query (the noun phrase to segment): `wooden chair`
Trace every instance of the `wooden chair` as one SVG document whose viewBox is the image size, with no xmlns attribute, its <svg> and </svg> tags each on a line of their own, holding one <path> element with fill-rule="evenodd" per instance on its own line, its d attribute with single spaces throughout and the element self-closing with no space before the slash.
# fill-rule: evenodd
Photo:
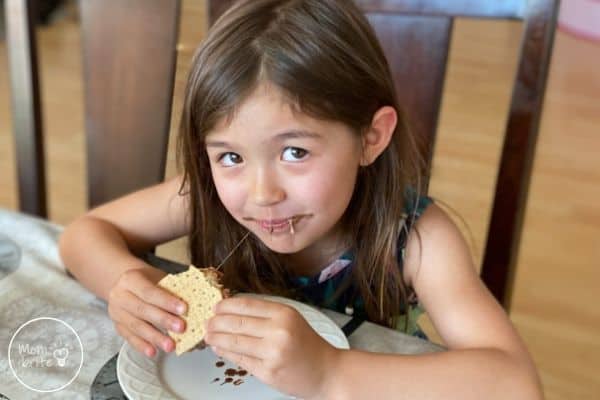
<svg viewBox="0 0 600 400">
<path fill-rule="evenodd" d="M 464 17 L 523 20 L 525 26 L 517 75 L 514 84 L 498 175 L 482 269 L 482 279 L 505 308 L 509 307 L 529 182 L 558 9 L 558 0 L 357 0 L 377 32 L 390 63 L 397 86 L 412 89 L 399 91 L 400 98 L 422 140 L 421 152 L 430 165 L 432 157 L 451 33 L 454 17 Z M 173 85 L 176 41 L 180 0 L 133 0 L 113 2 L 107 7 L 104 0 L 86 0 L 81 2 L 84 55 L 89 206 L 93 206 L 130 191 L 161 181 L 163 177 Z M 31 27 L 32 13 L 26 0 L 5 0 L 17 147 L 21 210 L 46 217 L 41 118 L 35 56 L 35 40 Z M 210 22 L 214 21 L 234 0 L 208 0 Z M 430 79 L 413 79 L 429 70 Z M 403 63 L 406 54 L 410 54 L 411 63 Z"/>
<path fill-rule="evenodd" d="M 85 99 L 85 121 L 87 145 L 88 206 L 92 207 L 131 191 L 162 181 L 164 177 L 174 80 L 180 4 L 180 0 L 134 0 L 107 2 L 103 0 L 80 1 Z M 20 211 L 47 218 L 43 138 L 35 33 L 36 0 L 5 0 L 5 12 L 16 147 Z"/>
<path fill-rule="evenodd" d="M 481 273 L 482 279 L 497 299 L 508 309 L 510 305 L 515 270 L 531 172 L 558 10 L 559 0 L 355 0 L 364 11 L 377 34 L 390 64 L 395 81 L 401 101 L 421 139 L 421 151 L 429 167 L 432 158 L 453 21 L 457 17 L 523 20 L 524 30 L 516 78 L 514 82 L 510 110 L 507 120 L 502 153 L 498 173 Z M 232 4 L 233 0 L 209 0 L 209 18 L 213 22 Z M 428 71 L 428 79 L 420 79 L 424 71 Z"/>
</svg>

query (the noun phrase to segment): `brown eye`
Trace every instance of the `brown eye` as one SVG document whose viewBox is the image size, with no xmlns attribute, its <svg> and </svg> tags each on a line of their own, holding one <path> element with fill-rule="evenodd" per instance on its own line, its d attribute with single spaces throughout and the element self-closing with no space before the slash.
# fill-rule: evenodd
<svg viewBox="0 0 600 400">
<path fill-rule="evenodd" d="M 220 155 L 220 156 L 218 161 L 224 166 L 232 166 L 238 164 L 242 162 L 242 158 L 238 154 L 230 152 Z"/>
<path fill-rule="evenodd" d="M 308 151 L 304 149 L 295 147 L 286 147 L 283 152 L 282 156 L 282 160 L 287 161 L 295 162 L 300 161 L 303 159 L 308 155 Z"/>
</svg>

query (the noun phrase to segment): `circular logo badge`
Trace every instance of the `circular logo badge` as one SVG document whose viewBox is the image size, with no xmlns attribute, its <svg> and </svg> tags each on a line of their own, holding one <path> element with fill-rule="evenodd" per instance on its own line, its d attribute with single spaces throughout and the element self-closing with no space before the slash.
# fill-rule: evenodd
<svg viewBox="0 0 600 400">
<path fill-rule="evenodd" d="M 80 337 L 70 325 L 60 319 L 48 317 L 41 317 L 29 321 L 19 327 L 10 340 L 8 351 L 8 359 L 10 368 L 17 380 L 28 389 L 38 392 L 55 392 L 65 388 L 75 380 L 83 366 L 83 347 Z"/>
</svg>

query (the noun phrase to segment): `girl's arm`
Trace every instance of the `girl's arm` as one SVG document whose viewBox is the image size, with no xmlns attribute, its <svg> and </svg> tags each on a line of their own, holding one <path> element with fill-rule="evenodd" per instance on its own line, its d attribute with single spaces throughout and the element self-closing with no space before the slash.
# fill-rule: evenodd
<svg viewBox="0 0 600 400">
<path fill-rule="evenodd" d="M 406 280 L 414 289 L 449 351 L 423 355 L 388 355 L 351 351 L 339 352 L 335 366 L 325 386 L 326 399 L 363 399 L 367 398 L 388 399 L 498 399 L 542 399 L 541 387 L 533 361 L 506 314 L 482 283 L 473 265 L 468 248 L 459 231 L 446 214 L 436 206 L 432 204 L 416 223 L 420 239 L 413 232 L 409 237 L 405 267 Z"/>
<path fill-rule="evenodd" d="M 184 217 L 185 210 L 184 197 L 177 195 L 182 177 L 177 177 L 158 185 L 133 193 L 92 210 L 75 220 L 66 227 L 59 240 L 60 253 L 65 266 L 81 283 L 101 298 L 108 299 L 109 292 L 124 271 L 134 268 L 139 268 L 147 265 L 135 256 L 151 249 L 157 245 L 184 235 L 187 231 L 188 227 Z"/>
<path fill-rule="evenodd" d="M 185 219 L 185 200 L 178 194 L 181 178 L 177 178 L 126 196 L 92 210 L 69 225 L 61 236 L 59 246 L 64 264 L 83 285 L 108 302 L 108 312 L 115 325 L 117 332 L 139 351 L 149 356 L 154 356 L 157 346 L 170 353 L 175 347 L 174 341 L 158 329 L 182 332 L 185 328 L 185 322 L 177 316 L 185 312 L 186 304 L 155 284 L 166 274 L 135 257 L 159 244 L 184 235 L 188 229 Z"/>
</svg>

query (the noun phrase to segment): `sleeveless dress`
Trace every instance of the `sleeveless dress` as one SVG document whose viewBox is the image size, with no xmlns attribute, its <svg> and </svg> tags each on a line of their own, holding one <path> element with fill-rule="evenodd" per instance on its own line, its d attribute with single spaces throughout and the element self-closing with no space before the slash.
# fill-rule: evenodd
<svg viewBox="0 0 600 400">
<path fill-rule="evenodd" d="M 364 307 L 364 302 L 351 283 L 340 295 L 334 298 L 334 294 L 350 275 L 354 264 L 354 255 L 350 252 L 346 252 L 315 276 L 302 276 L 293 278 L 291 284 L 298 294 L 299 300 L 320 307 L 334 310 L 343 313 L 352 308 L 352 316 L 368 320 Z M 397 253 L 398 265 L 402 269 L 406 243 L 407 238 L 412 226 L 418 218 L 432 202 L 431 198 L 424 196 L 420 196 L 417 201 L 406 201 L 404 218 L 405 222 L 405 228 L 398 239 Z M 396 329 L 410 335 L 428 339 L 417 324 L 417 319 L 423 312 L 415 292 L 409 286 L 408 291 L 408 303 L 404 313 L 397 318 Z"/>
</svg>

